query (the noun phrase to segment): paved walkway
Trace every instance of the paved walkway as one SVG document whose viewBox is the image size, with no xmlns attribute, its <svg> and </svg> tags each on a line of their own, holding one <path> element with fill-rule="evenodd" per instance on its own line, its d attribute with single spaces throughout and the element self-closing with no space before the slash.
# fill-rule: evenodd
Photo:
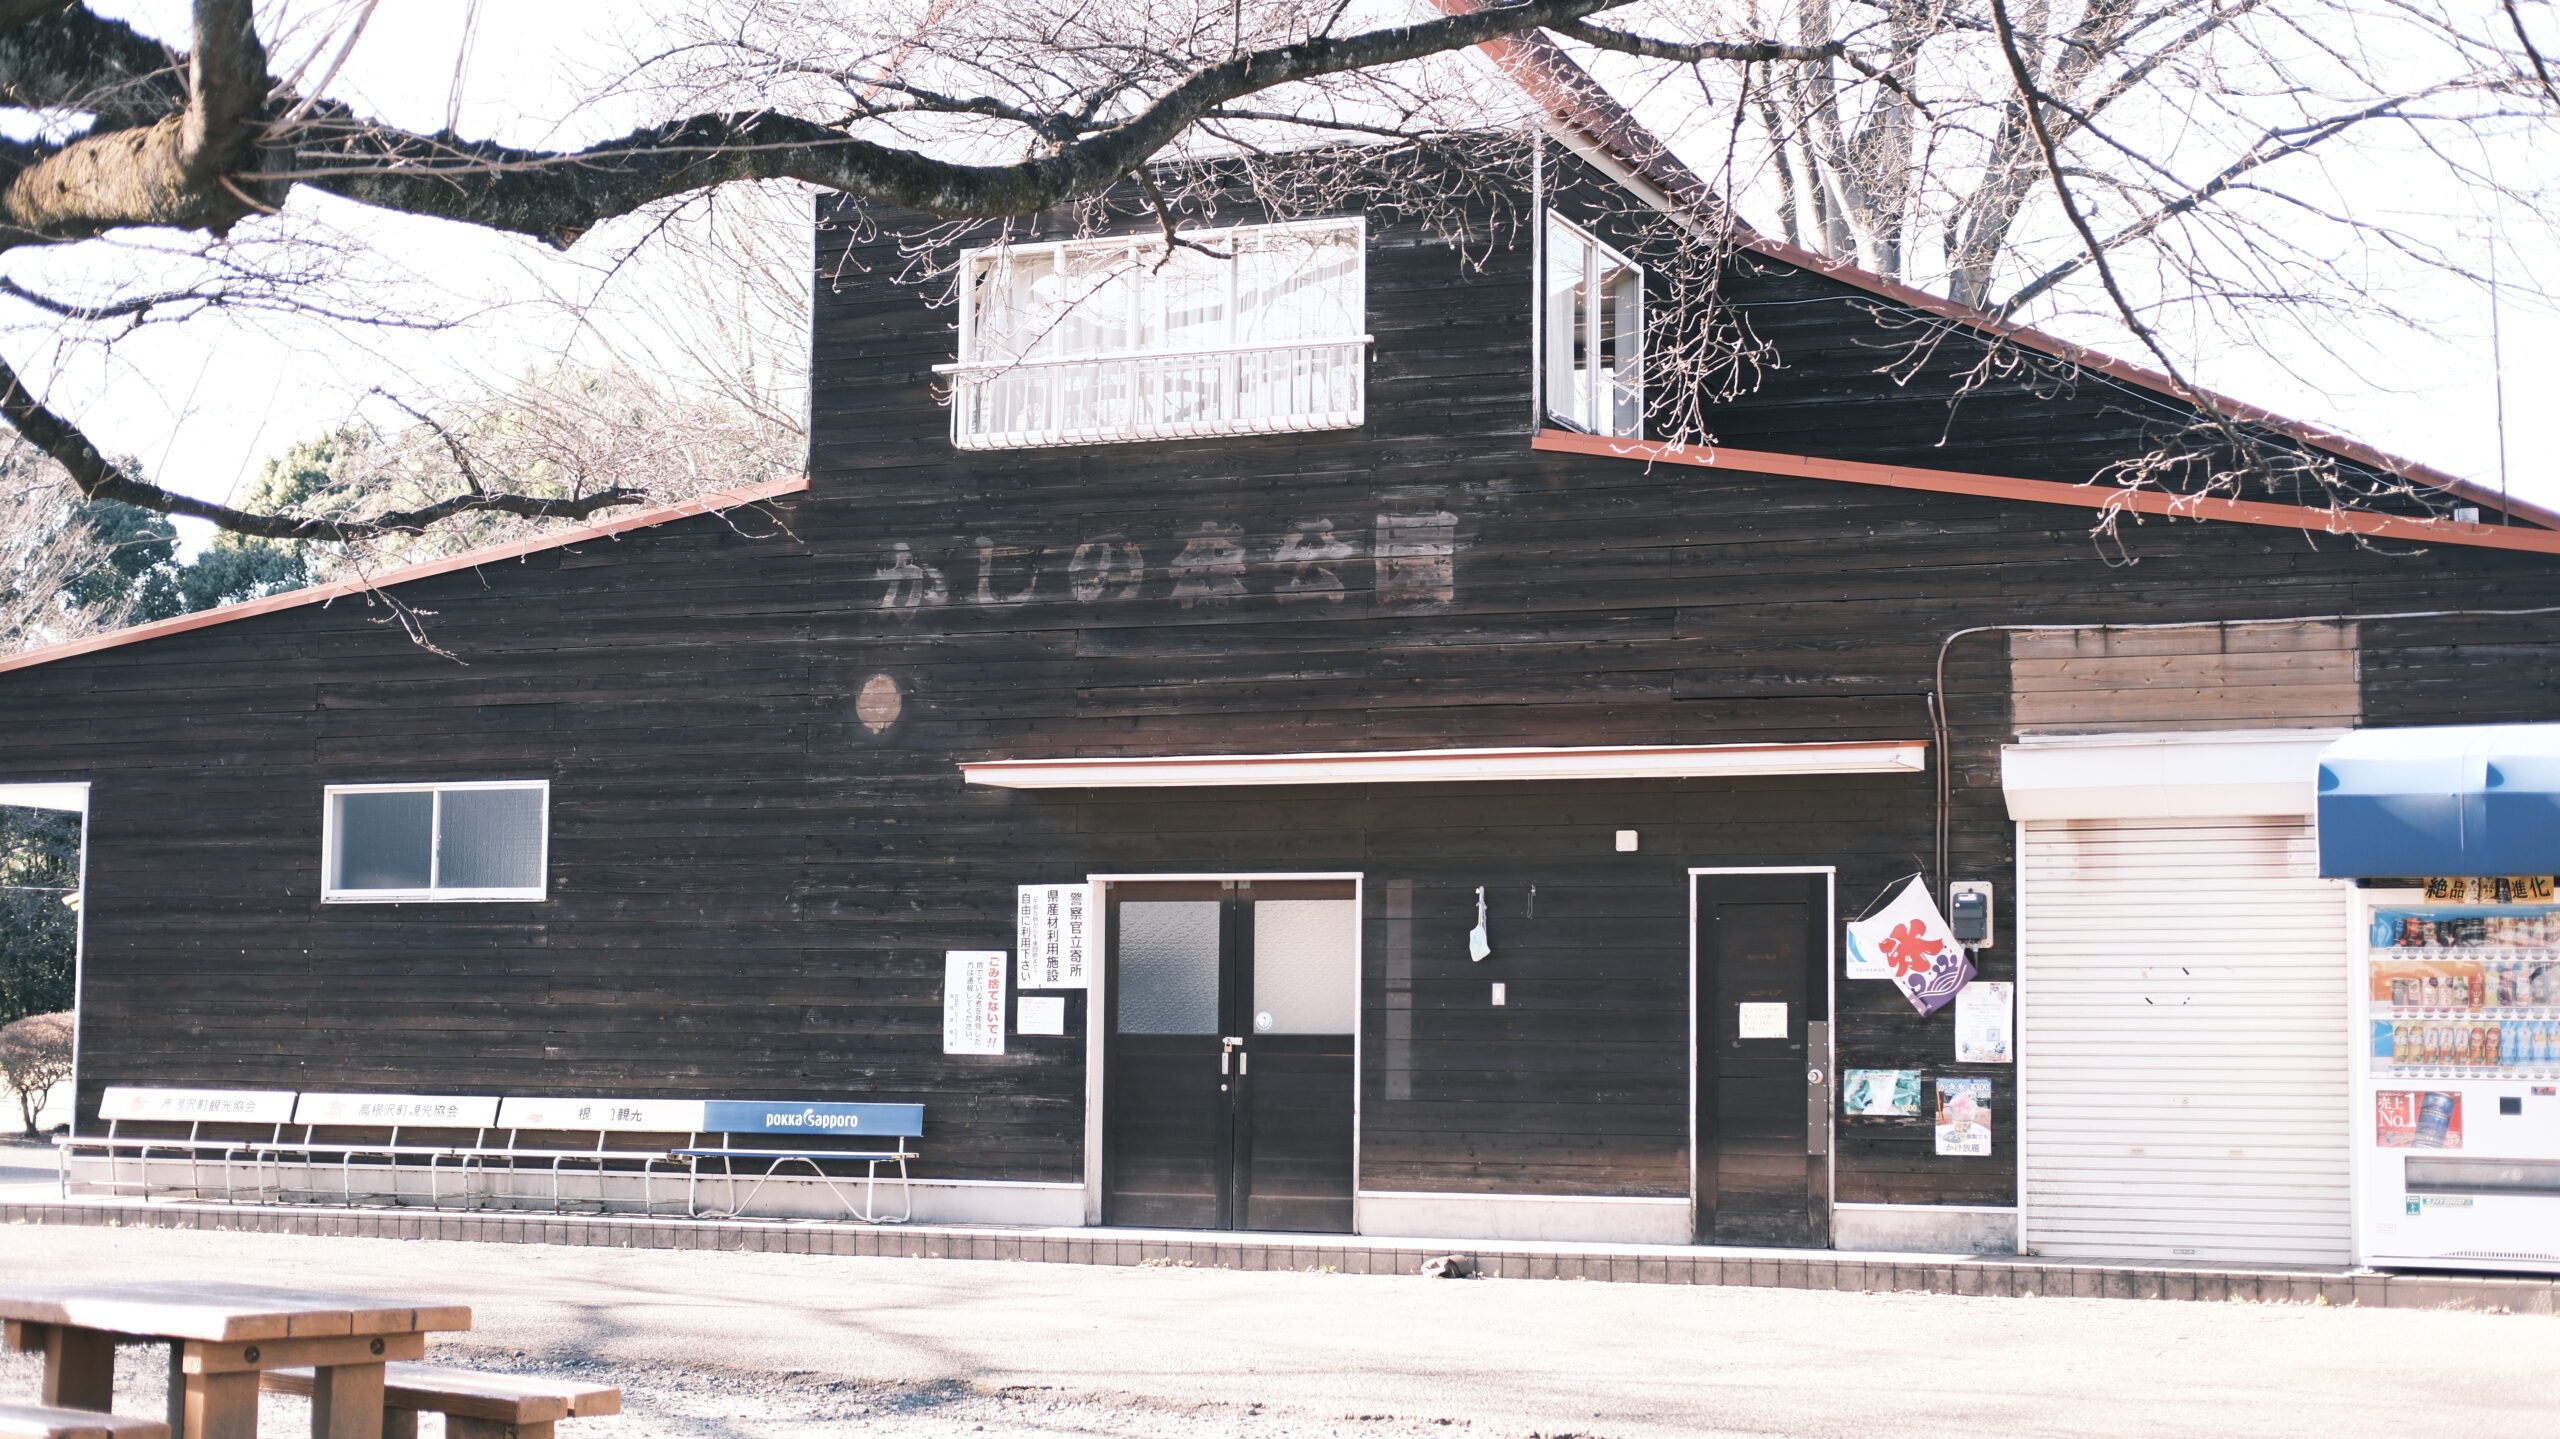
<svg viewBox="0 0 2560 1439">
<path fill-rule="evenodd" d="M 654 1374 L 756 1371 L 799 1378 L 1011 1386 L 1153 1406 L 1214 1405 L 1181 1433 L 1257 1435 L 1252 1406 L 1323 1421 L 1288 1433 L 1382 1434 L 1445 1421 L 1480 1436 L 1982 1436 L 2475 1436 L 2551 1432 L 2560 1401 L 2552 1322 L 2540 1317 L 2291 1304 L 2203 1305 L 1805 1292 L 1786 1289 L 1518 1282 L 587 1248 L 52 1226 L 0 1229 L 0 1284 L 72 1273 L 104 1282 L 188 1274 L 471 1302 L 478 1324 L 466 1342 L 501 1359 Z M 748 1435 L 868 1432 L 848 1423 L 833 1429 L 737 1427 L 659 1431 Z"/>
<path fill-rule="evenodd" d="M 705 1220 L 456 1209 L 226 1204 L 88 1196 L 59 1201 L 50 1174 L 0 1172 L 0 1225 L 129 1227 L 609 1248 L 1020 1261 L 1101 1266 L 1151 1266 L 1410 1276 L 1435 1257 L 1455 1254 L 1474 1272 L 1497 1278 L 1972 1295 L 2300 1303 L 2377 1308 L 2461 1308 L 2535 1314 L 2560 1314 L 2560 1278 L 2431 1273 L 2390 1274 L 2299 1266 L 1722 1247 L 1428 1239 L 1387 1236 L 1251 1234 L 1092 1228 L 827 1223 L 803 1220 Z"/>
</svg>

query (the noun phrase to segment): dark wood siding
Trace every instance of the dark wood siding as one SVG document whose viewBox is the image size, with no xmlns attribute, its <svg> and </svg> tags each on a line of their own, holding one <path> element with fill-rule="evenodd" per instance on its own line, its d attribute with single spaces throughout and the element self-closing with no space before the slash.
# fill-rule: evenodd
<svg viewBox="0 0 2560 1439">
<path fill-rule="evenodd" d="M 2102 549 L 2081 510 L 1530 452 L 1527 251 L 1507 241 L 1476 262 L 1419 225 L 1380 221 L 1370 262 L 1371 422 L 1359 432 L 983 454 L 953 452 L 929 367 L 951 355 L 946 314 L 895 283 L 887 242 L 867 242 L 818 298 L 813 488 L 775 513 L 693 519 L 402 588 L 456 662 L 421 650 L 360 602 L 290 610 L 0 676 L 0 776 L 95 781 L 81 1105 L 112 1082 L 873 1098 L 924 1102 L 930 1174 L 1063 1181 L 1083 1174 L 1082 1039 L 1015 1038 L 1001 1058 L 939 1053 L 941 950 L 1009 945 L 1012 885 L 1098 872 L 1359 871 L 1367 880 L 1362 1183 L 1367 1188 L 1676 1196 L 1687 1188 L 1688 866 L 1836 864 L 1845 912 L 1931 860 L 1927 777 L 1278 789 L 1137 796 L 968 790 L 954 764 L 990 756 L 1924 738 L 1939 640 L 1964 625 L 2264 617 L 2560 603 L 2549 558 L 2460 548 L 2393 554 L 2265 527 L 2153 522 Z M 1784 380 L 1731 407 L 1730 444 L 2074 480 L 2145 434 L 2135 403 L 2092 385 L 2069 404 L 2022 389 L 1967 398 L 1960 447 L 1940 447 L 1947 405 L 1873 373 L 1873 306 L 1772 303 L 1754 317 L 1794 358 Z M 324 782 L 525 776 L 553 781 L 553 897 L 538 905 L 320 906 L 315 891 Z M 2438 620 L 2362 627 L 2365 723 L 2554 719 L 2552 621 Z M 1953 874 L 1997 882 L 2006 937 L 2013 843 L 1997 785 L 2010 667 L 1994 635 L 1955 651 Z M 2015 1097 L 2005 1070 L 1996 1079 L 1993 1160 L 1939 1160 L 1923 1123 L 1844 1125 L 1840 1199 L 2004 1203 L 2013 1195 Z M 1879 983 L 1840 983 L 1840 1063 L 1946 1071 L 1952 1036 Z M 1341 601 L 1283 599 L 1278 546 L 1320 519 L 1350 546 Z M 1451 543 L 1447 581 L 1379 569 L 1380 516 L 1416 519 Z M 1243 549 L 1242 592 L 1184 604 L 1170 567 L 1198 539 Z M 1136 546 L 1146 577 L 1133 596 L 1077 598 L 1079 547 Z M 900 556 L 940 570 L 946 603 L 884 608 Z M 898 721 L 877 734 L 855 715 L 856 692 L 881 674 L 904 696 Z M 1495 957 L 1465 959 L 1476 885 L 1491 899 Z M 1768 274 L 1771 297 L 1832 282 Z"/>
</svg>

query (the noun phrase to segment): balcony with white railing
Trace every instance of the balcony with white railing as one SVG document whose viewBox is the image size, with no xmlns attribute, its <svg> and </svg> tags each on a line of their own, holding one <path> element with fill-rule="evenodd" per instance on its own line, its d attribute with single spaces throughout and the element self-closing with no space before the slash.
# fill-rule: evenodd
<svg viewBox="0 0 2560 1439">
<path fill-rule="evenodd" d="M 952 377 L 952 441 L 961 449 L 1014 448 L 1357 428 L 1363 421 L 1365 352 L 1370 336 L 1312 342 L 1286 341 L 1169 353 L 1058 357 L 936 367 Z"/>
<path fill-rule="evenodd" d="M 1132 237 L 987 248 L 965 258 L 959 362 L 935 367 L 950 383 L 953 443 L 963 449 L 1017 448 L 1352 428 L 1363 423 L 1365 403 L 1364 229 L 1357 218 L 1249 227 L 1189 236 L 1170 251 L 1159 237 Z"/>
</svg>

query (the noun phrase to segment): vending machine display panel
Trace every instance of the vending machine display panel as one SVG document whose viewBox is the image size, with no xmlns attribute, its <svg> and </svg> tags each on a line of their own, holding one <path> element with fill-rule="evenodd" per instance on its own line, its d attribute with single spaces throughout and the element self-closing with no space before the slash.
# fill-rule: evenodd
<svg viewBox="0 0 2560 1439">
<path fill-rule="evenodd" d="M 2430 904 L 2414 891 L 2395 897 L 2368 891 L 2358 966 L 2357 1227 L 2360 1260 L 2378 1266 L 2560 1271 L 2560 905 Z"/>
</svg>

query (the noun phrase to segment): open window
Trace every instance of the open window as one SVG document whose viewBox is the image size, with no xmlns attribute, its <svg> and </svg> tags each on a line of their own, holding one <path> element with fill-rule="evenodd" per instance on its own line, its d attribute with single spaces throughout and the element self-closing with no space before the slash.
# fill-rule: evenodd
<svg viewBox="0 0 2560 1439">
<path fill-rule="evenodd" d="M 1551 214 L 1545 223 L 1542 313 L 1545 409 L 1552 420 L 1585 433 L 1639 438 L 1643 420 L 1642 336 L 1643 274 L 1637 266 L 1578 227 Z"/>
<path fill-rule="evenodd" d="M 327 786 L 324 801 L 324 902 L 374 902 L 536 900 L 545 898 L 547 866 L 547 781 L 428 783 Z"/>
<path fill-rule="evenodd" d="M 1154 235 L 986 248 L 964 255 L 959 363 L 936 367 L 952 379 L 952 440 L 963 449 L 1008 448 L 1357 427 L 1364 410 L 1365 238 L 1363 221 L 1354 217 L 1298 224 L 1250 226 L 1186 234 L 1178 247 Z"/>
</svg>

